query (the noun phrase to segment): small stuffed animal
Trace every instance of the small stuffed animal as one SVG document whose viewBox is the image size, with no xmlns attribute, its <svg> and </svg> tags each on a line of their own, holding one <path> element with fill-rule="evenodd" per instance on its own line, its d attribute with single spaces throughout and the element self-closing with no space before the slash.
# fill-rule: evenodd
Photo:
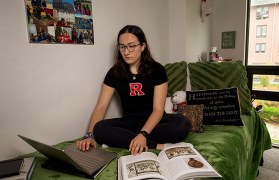
<svg viewBox="0 0 279 180">
<path fill-rule="evenodd" d="M 171 101 L 173 105 L 173 112 L 177 113 L 178 111 L 178 109 L 183 109 L 187 106 L 186 99 L 186 91 L 177 91 L 172 95 L 171 100 Z"/>
<path fill-rule="evenodd" d="M 173 114 L 174 113 L 173 110 L 173 105 L 171 101 L 171 97 L 167 97 L 166 99 L 165 106 L 165 112 L 168 114 Z"/>
</svg>

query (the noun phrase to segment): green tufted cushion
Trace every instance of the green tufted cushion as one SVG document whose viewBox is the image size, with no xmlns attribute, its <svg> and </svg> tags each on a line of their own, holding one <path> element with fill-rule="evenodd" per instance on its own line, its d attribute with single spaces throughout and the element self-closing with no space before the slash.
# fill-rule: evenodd
<svg viewBox="0 0 279 180">
<path fill-rule="evenodd" d="M 185 90 L 187 81 L 187 63 L 184 61 L 180 61 L 182 62 L 169 63 L 164 66 L 167 72 L 168 78 L 168 96 L 172 96 L 174 92 L 181 90 Z"/>
<path fill-rule="evenodd" d="M 223 62 L 219 63 L 203 62 L 189 63 L 188 66 L 190 74 L 191 88 L 193 90 L 219 89 L 234 87 L 238 87 L 240 101 L 241 111 L 242 114 L 249 114 L 252 107 L 250 90 L 247 85 L 247 76 L 246 78 L 247 73 L 245 67 L 241 61 L 235 61 L 231 62 Z"/>
</svg>

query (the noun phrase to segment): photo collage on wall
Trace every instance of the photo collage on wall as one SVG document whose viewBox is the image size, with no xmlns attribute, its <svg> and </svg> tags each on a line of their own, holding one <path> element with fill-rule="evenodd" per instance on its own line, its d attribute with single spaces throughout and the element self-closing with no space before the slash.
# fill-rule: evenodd
<svg viewBox="0 0 279 180">
<path fill-rule="evenodd" d="M 46 44 L 50 43 L 55 44 L 81 44 L 94 45 L 94 34 L 93 21 L 92 10 L 93 8 L 91 0 L 25 0 L 26 6 L 27 24 L 29 39 L 29 43 L 42 43 Z"/>
</svg>

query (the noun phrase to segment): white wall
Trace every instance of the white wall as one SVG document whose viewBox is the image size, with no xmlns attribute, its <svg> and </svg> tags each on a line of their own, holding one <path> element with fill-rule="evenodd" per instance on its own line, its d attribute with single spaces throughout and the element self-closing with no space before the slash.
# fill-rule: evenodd
<svg viewBox="0 0 279 180">
<path fill-rule="evenodd" d="M 214 0 L 214 10 L 213 17 L 214 21 L 213 32 L 213 42 L 212 46 L 216 46 L 218 50 L 218 52 L 223 58 L 237 60 L 244 60 L 245 54 L 245 40 L 246 18 L 247 0 Z M 221 49 L 221 36 L 222 32 L 226 32 L 227 31 L 236 31 L 236 45 L 234 49 Z"/>
<path fill-rule="evenodd" d="M 199 58 L 204 61 L 208 60 L 208 53 L 212 43 L 212 27 L 213 18 L 212 14 L 208 16 L 205 18 L 204 22 L 201 21 L 200 12 L 200 5 L 201 1 L 191 0 L 186 0 L 186 22 L 187 26 L 186 31 L 186 58 L 188 62 L 197 62 Z M 213 3 L 212 0 L 208 0 L 207 2 L 209 6 L 213 7 Z"/>
<path fill-rule="evenodd" d="M 239 60 L 244 60 L 245 54 L 245 40 L 246 18 L 246 0 L 207 0 L 208 5 L 210 5 L 213 10 L 212 14 L 206 17 L 204 22 L 201 22 L 200 13 L 200 1 L 194 0 L 174 0 L 170 2 L 170 58 L 171 62 L 185 60 L 188 62 L 197 62 L 199 57 L 203 60 L 208 60 L 208 55 L 211 47 L 216 46 L 219 54 L 228 59 Z M 221 49 L 221 34 L 226 31 L 236 31 L 236 47 L 233 49 Z"/>
<path fill-rule="evenodd" d="M 185 52 L 186 46 L 185 40 L 186 38 L 186 10 L 186 0 L 170 0 L 169 3 L 169 33 L 170 31 L 169 37 L 169 41 L 170 61 L 172 62 L 181 61 L 185 61 L 186 59 L 186 50 Z"/>
<path fill-rule="evenodd" d="M 227 58 L 243 59 L 244 26 L 245 16 L 240 12 L 245 11 L 243 0 L 208 0 L 214 7 L 213 15 L 209 16 L 203 24 L 200 19 L 200 1 L 192 0 L 93 0 L 93 11 L 95 34 L 95 45 L 55 45 L 29 44 L 27 38 L 27 31 L 25 13 L 24 0 L 19 1 L 0 1 L 0 85 L 0 141 L 1 145 L 0 160 L 35 151 L 15 135 L 20 134 L 40 140 L 48 144 L 54 144 L 61 141 L 70 140 L 82 136 L 85 132 L 94 106 L 96 102 L 105 73 L 112 64 L 117 33 L 125 24 L 135 24 L 142 27 L 148 38 L 152 53 L 156 60 L 163 64 L 176 61 L 183 61 L 194 62 L 198 60 L 198 56 L 206 60 L 210 46 L 220 46 L 220 35 L 222 31 L 237 30 L 237 49 L 219 52 Z M 119 116 L 117 100 L 115 98 L 110 107 L 107 117 Z"/>
<path fill-rule="evenodd" d="M 97 0 L 93 0 L 93 11 L 95 34 L 95 45 L 69 45 L 29 44 L 27 38 L 27 31 L 24 0 L 16 0 L 11 1 L 0 1 L 0 37 L 1 41 L 0 48 L 0 132 L 0 141 L 1 145 L 0 160 L 13 157 L 28 152 L 35 151 L 15 135 L 20 134 L 40 140 L 48 144 L 54 144 L 61 141 L 73 139 L 81 136 L 85 133 L 92 110 L 96 102 L 102 81 L 106 72 L 113 62 L 114 48 L 118 31 L 126 24 L 135 24 L 141 26 L 146 33 L 153 54 L 156 60 L 164 64 L 169 61 L 168 40 L 168 0 L 116 0 L 109 0 L 103 1 Z M 111 117 L 120 115 L 114 100 L 107 117 Z"/>
<path fill-rule="evenodd" d="M 179 61 L 196 62 L 200 58 L 203 60 L 207 60 L 208 53 L 211 46 L 213 37 L 212 36 L 213 25 L 212 22 L 212 15 L 207 17 L 204 22 L 201 21 L 200 14 L 200 5 L 201 1 L 193 0 L 173 0 L 169 1 L 170 23 L 169 21 L 170 27 L 170 61 L 173 62 Z M 208 0 L 208 3 L 213 6 L 212 0 Z"/>
</svg>

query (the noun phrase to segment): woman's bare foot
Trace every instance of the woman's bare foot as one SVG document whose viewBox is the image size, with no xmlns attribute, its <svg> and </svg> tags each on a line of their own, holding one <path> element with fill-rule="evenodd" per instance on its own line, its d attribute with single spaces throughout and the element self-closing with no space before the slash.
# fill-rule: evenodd
<svg viewBox="0 0 279 180">
<path fill-rule="evenodd" d="M 156 149 L 159 150 L 163 150 L 164 148 L 164 144 L 157 144 L 157 145 Z"/>
</svg>

